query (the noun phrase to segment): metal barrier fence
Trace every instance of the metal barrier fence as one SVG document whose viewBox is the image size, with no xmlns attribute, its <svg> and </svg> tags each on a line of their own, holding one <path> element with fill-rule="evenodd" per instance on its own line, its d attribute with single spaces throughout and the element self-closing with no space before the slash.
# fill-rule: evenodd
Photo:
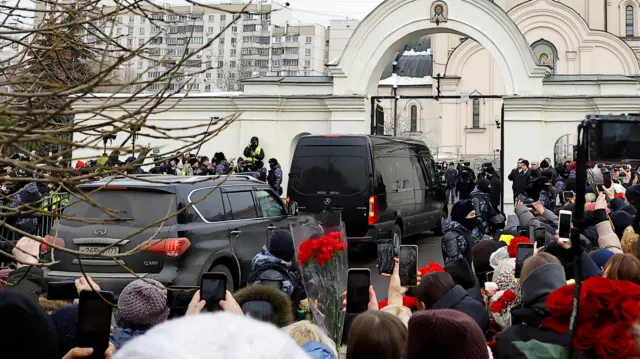
<svg viewBox="0 0 640 359">
<path fill-rule="evenodd" d="M 47 236 L 54 225 L 57 218 L 62 210 L 60 202 L 57 202 L 57 210 L 45 212 L 48 214 L 41 214 L 34 217 L 37 218 L 37 226 L 32 234 L 42 237 Z M 0 239 L 5 240 L 14 240 L 20 238 L 6 226 L 0 226 Z M 69 194 L 58 194 L 55 196 L 46 196 L 39 202 L 43 209 L 47 206 L 51 206 L 53 198 L 57 196 L 57 198 L 68 198 Z"/>
</svg>

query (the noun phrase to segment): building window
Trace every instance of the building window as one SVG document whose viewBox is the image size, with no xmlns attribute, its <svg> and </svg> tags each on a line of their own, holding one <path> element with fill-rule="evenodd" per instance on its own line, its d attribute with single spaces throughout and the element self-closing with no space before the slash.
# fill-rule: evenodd
<svg viewBox="0 0 640 359">
<path fill-rule="evenodd" d="M 305 43 L 307 44 L 311 44 L 312 42 L 312 38 L 311 36 L 307 36 L 305 39 Z"/>
<path fill-rule="evenodd" d="M 627 6 L 626 9 L 626 22 L 625 20 L 626 36 L 629 37 L 633 37 L 634 35 L 634 11 L 632 6 Z"/>
<path fill-rule="evenodd" d="M 417 119 L 417 107 L 416 105 L 412 105 L 410 109 L 410 131 L 413 132 L 417 132 L 417 124 L 418 120 Z"/>
<path fill-rule="evenodd" d="M 311 56 L 311 49 L 305 49 L 305 56 Z"/>
<path fill-rule="evenodd" d="M 531 45 L 537 64 L 540 65 L 549 67 L 552 71 L 554 74 L 556 71 L 558 56 L 557 50 L 554 45 L 550 42 L 544 39 L 540 39 Z"/>
<path fill-rule="evenodd" d="M 475 98 L 477 99 L 473 99 L 473 119 L 472 128 L 480 128 L 480 103 L 479 99 Z"/>
</svg>

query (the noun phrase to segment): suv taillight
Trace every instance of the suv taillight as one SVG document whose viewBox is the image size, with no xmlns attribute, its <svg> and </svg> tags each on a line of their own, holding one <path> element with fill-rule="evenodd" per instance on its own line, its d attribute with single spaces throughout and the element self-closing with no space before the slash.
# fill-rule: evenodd
<svg viewBox="0 0 640 359">
<path fill-rule="evenodd" d="M 185 253 L 190 246 L 190 241 L 186 238 L 172 238 L 168 239 L 158 240 L 156 241 L 152 240 L 153 244 L 145 248 L 145 251 L 148 252 L 159 254 L 169 257 L 175 258 L 180 256 Z"/>
<path fill-rule="evenodd" d="M 378 223 L 379 215 L 378 200 L 377 196 L 374 195 L 369 197 L 368 216 L 368 224 L 371 225 Z"/>
<path fill-rule="evenodd" d="M 54 248 L 52 247 L 47 244 L 52 244 L 64 248 L 65 244 L 63 239 L 48 235 L 44 237 L 44 242 L 46 242 L 41 245 L 41 253 L 49 253 Z"/>
</svg>

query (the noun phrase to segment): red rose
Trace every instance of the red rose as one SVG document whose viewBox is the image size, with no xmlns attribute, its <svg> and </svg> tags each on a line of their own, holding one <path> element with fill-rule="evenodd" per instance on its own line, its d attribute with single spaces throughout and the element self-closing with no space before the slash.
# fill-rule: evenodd
<svg viewBox="0 0 640 359">
<path fill-rule="evenodd" d="M 543 328 L 548 328 L 558 333 L 565 333 L 569 330 L 569 326 L 570 314 L 569 315 L 556 317 L 547 317 L 543 319 L 541 324 Z"/>
<path fill-rule="evenodd" d="M 502 300 L 509 303 L 514 301 L 517 299 L 517 295 L 511 290 L 506 290 L 501 297 Z"/>
<path fill-rule="evenodd" d="M 595 299 L 599 300 L 602 305 L 606 307 L 616 298 L 619 291 L 615 285 L 613 280 L 599 276 L 593 276 L 586 280 L 582 284 L 582 290 L 586 292 L 586 300 L 591 301 Z"/>
<path fill-rule="evenodd" d="M 603 359 L 613 359 L 634 358 L 638 353 L 638 341 L 631 331 L 631 326 L 625 323 L 618 323 L 607 325 L 600 331 L 598 339 L 595 344 L 596 353 Z"/>
<path fill-rule="evenodd" d="M 505 302 L 499 299 L 500 300 L 498 300 L 491 304 L 490 308 L 491 312 L 496 313 L 500 313 L 505 310 L 506 310 L 507 306 Z"/>
<path fill-rule="evenodd" d="M 589 320 L 584 323 L 580 324 L 577 328 L 575 337 L 573 339 L 573 344 L 575 348 L 581 351 L 585 351 L 590 349 L 594 347 L 596 339 L 598 339 L 602 326 L 598 324 L 598 320 Z"/>
<path fill-rule="evenodd" d="M 623 280 L 617 280 L 613 283 L 619 291 L 622 296 L 626 299 L 631 299 L 640 300 L 640 285 L 634 283 L 629 281 Z"/>
<path fill-rule="evenodd" d="M 619 304 L 616 308 L 612 308 L 613 315 L 616 320 L 627 323 L 633 323 L 637 321 L 640 317 L 640 301 L 633 299 L 627 299 L 619 302 Z"/>
<path fill-rule="evenodd" d="M 549 294 L 547 298 L 546 305 L 548 311 L 554 316 L 562 316 L 570 314 L 572 310 L 573 304 L 572 302 L 575 285 L 567 285 L 560 288 Z"/>
</svg>

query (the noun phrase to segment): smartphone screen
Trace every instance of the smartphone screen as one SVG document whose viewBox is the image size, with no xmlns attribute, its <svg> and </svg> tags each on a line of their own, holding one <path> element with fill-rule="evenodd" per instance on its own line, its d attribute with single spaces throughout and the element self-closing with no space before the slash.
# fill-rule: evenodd
<svg viewBox="0 0 640 359">
<path fill-rule="evenodd" d="M 393 241 L 389 239 L 390 240 L 379 240 L 377 243 L 377 257 L 378 271 L 380 275 L 384 273 L 388 274 L 392 274 L 394 269 L 394 250 Z"/>
<path fill-rule="evenodd" d="M 539 248 L 545 245 L 546 243 L 546 229 L 543 227 L 536 227 L 534 231 L 534 240 Z"/>
<path fill-rule="evenodd" d="M 369 269 L 349 269 L 347 283 L 347 313 L 357 314 L 365 312 L 368 307 L 369 297 L 370 275 Z"/>
<path fill-rule="evenodd" d="M 112 310 L 112 305 L 102 299 L 101 296 L 113 304 L 113 294 L 110 292 L 100 292 L 100 295 L 95 291 L 85 291 L 80 292 L 80 299 L 78 309 L 77 346 L 83 348 L 93 348 L 94 350 L 91 356 L 87 357 L 92 359 L 97 358 L 104 359 L 104 354 L 108 347 L 110 333 Z"/>
<path fill-rule="evenodd" d="M 522 265 L 527 258 L 533 255 L 534 247 L 533 243 L 519 243 L 516 255 L 516 266 L 514 276 L 519 279 Z"/>
<path fill-rule="evenodd" d="M 560 240 L 566 242 L 570 241 L 571 224 L 572 218 L 572 213 L 568 211 L 560 211 L 559 222 L 559 236 Z"/>
<path fill-rule="evenodd" d="M 201 299 L 206 301 L 206 310 L 210 312 L 218 311 L 222 309 L 219 303 L 220 301 L 225 299 L 227 284 L 227 279 L 225 273 L 213 273 L 203 273 L 201 277 L 200 293 Z"/>
<path fill-rule="evenodd" d="M 603 177 L 603 183 L 608 189 L 611 185 L 612 180 L 611 177 L 611 173 L 609 172 L 606 172 L 602 173 Z"/>
<path fill-rule="evenodd" d="M 200 287 L 172 287 L 167 289 L 167 306 L 170 308 L 188 308 L 189 305 L 195 293 Z"/>
<path fill-rule="evenodd" d="M 52 282 L 48 283 L 46 296 L 48 300 L 72 300 L 78 298 L 78 294 L 76 286 L 74 281 L 67 281 L 63 282 Z"/>
<path fill-rule="evenodd" d="M 399 249 L 399 274 L 401 282 L 401 286 L 409 287 L 417 285 L 417 273 L 418 247 L 415 245 L 401 245 Z"/>
<path fill-rule="evenodd" d="M 567 201 L 573 198 L 574 194 L 572 191 L 563 191 L 563 197 L 565 201 Z"/>
</svg>

